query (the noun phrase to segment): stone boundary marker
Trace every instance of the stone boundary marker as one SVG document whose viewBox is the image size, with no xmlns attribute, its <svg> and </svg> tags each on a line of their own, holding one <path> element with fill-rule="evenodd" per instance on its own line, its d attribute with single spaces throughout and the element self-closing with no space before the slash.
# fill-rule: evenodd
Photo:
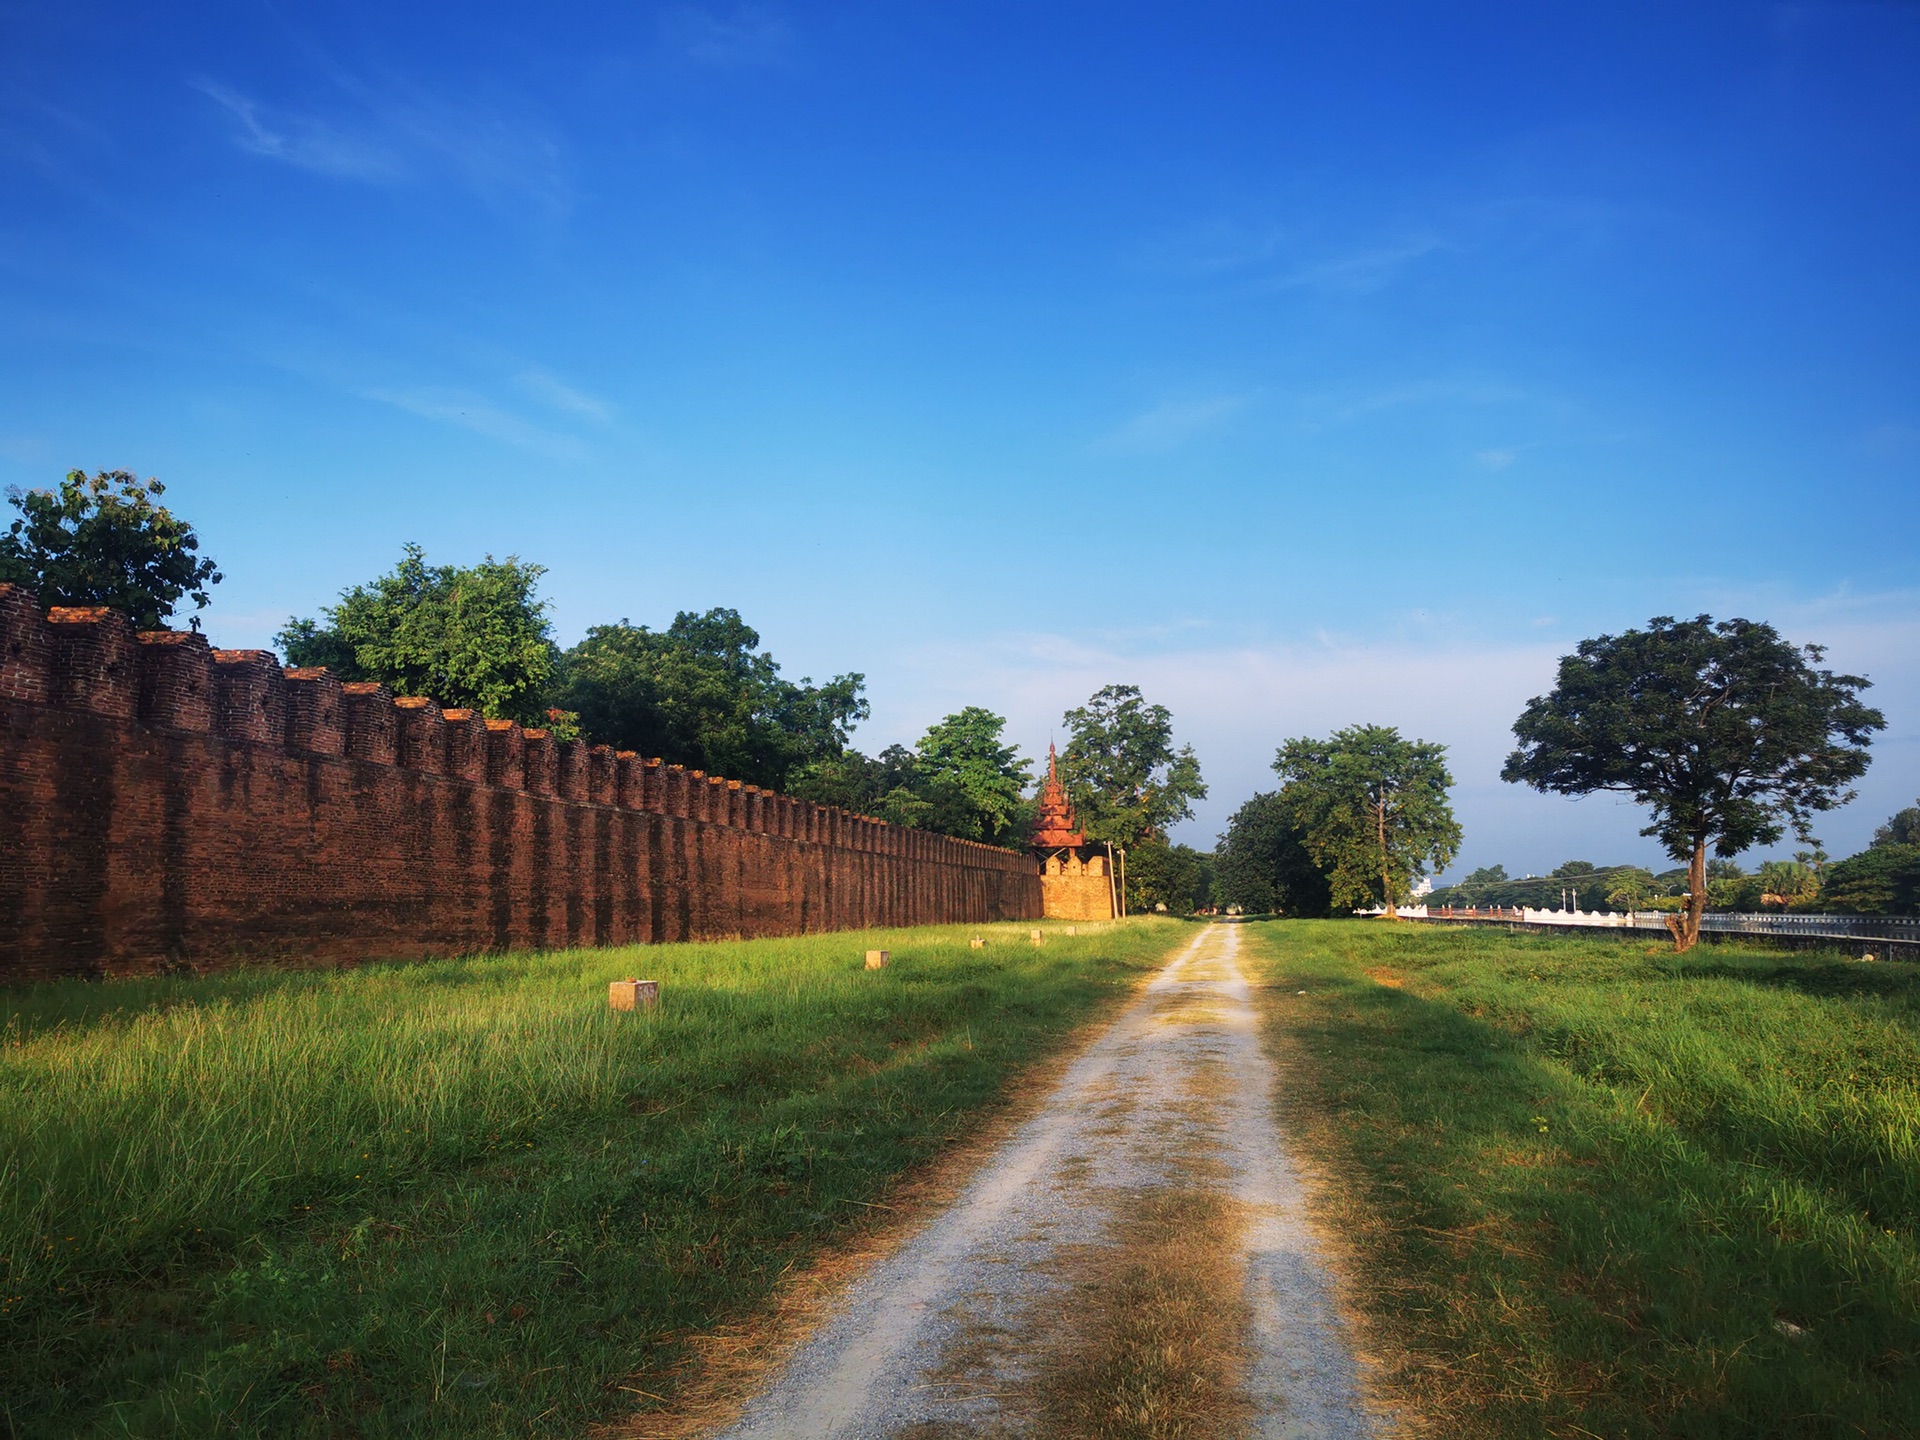
<svg viewBox="0 0 1920 1440">
<path fill-rule="evenodd" d="M 659 982 L 652 980 L 629 979 L 609 982 L 609 1006 L 616 1011 L 630 1011 L 652 1007 L 658 1002 Z"/>
<path fill-rule="evenodd" d="M 885 968 L 890 960 L 890 951 L 883 949 L 869 949 L 865 955 L 865 968 L 870 971 Z"/>
</svg>

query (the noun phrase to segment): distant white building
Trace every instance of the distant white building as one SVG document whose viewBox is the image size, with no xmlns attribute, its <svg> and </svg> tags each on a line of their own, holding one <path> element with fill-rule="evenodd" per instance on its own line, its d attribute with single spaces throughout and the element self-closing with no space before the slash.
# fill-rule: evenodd
<svg viewBox="0 0 1920 1440">
<path fill-rule="evenodd" d="M 1430 876 L 1421 876 L 1414 884 L 1410 891 L 1410 896 L 1416 899 L 1424 897 L 1432 893 L 1435 887 L 1433 880 Z"/>
</svg>

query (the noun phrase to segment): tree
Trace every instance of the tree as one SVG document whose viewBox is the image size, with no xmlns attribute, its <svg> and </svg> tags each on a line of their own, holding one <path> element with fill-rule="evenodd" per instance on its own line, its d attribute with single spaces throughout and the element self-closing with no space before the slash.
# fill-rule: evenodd
<svg viewBox="0 0 1920 1440">
<path fill-rule="evenodd" d="M 1884 824 L 1876 829 L 1871 844 L 1876 846 L 1920 844 L 1920 801 L 1913 806 L 1907 807 L 1897 812 Z"/>
<path fill-rule="evenodd" d="M 785 679 L 771 653 L 759 651 L 760 637 L 734 609 L 716 608 L 701 614 L 681 611 L 664 632 L 622 622 L 590 628 L 583 640 L 559 657 L 555 695 L 560 705 L 579 714 L 582 729 L 594 739 L 678 764 L 784 791 L 795 773 L 811 767 L 830 767 L 846 754 L 852 726 L 870 713 L 861 674 L 841 675 L 820 686 Z"/>
<path fill-rule="evenodd" d="M 1608 874 L 1605 898 L 1607 905 L 1629 912 L 1639 909 L 1647 900 L 1658 893 L 1655 877 L 1649 871 L 1639 867 L 1619 867 Z"/>
<path fill-rule="evenodd" d="M 1829 866 L 1821 895 L 1826 905 L 1843 913 L 1920 915 L 1920 844 L 1873 844 L 1867 850 Z"/>
<path fill-rule="evenodd" d="M 872 758 L 851 747 L 839 754 L 812 761 L 789 774 L 788 790 L 795 797 L 898 823 L 907 823 L 882 808 L 889 796 L 897 795 L 913 801 L 913 787 L 918 777 L 918 756 L 906 746 L 893 744 Z"/>
<path fill-rule="evenodd" d="M 1820 891 L 1820 878 L 1810 865 L 1801 860 L 1765 861 L 1758 871 L 1761 904 L 1784 908 L 1812 901 Z"/>
<path fill-rule="evenodd" d="M 555 661 L 545 603 L 535 595 L 544 568 L 512 557 L 497 562 L 491 555 L 475 567 L 428 566 L 421 546 L 408 543 L 394 571 L 343 591 L 338 604 L 321 610 L 326 623 L 294 616 L 275 639 L 291 666 L 326 666 L 344 680 L 381 682 L 399 694 L 428 696 L 443 706 L 472 708 L 487 716 L 543 725 L 548 719 L 548 687 Z"/>
<path fill-rule="evenodd" d="M 1024 793 L 1033 780 L 1016 747 L 1000 743 L 1006 720 L 984 708 L 969 706 L 933 725 L 915 745 L 919 774 L 929 787 L 952 786 L 963 798 L 970 813 L 963 838 L 1002 845 L 1021 839 L 1030 817 Z"/>
<path fill-rule="evenodd" d="M 1490 885 L 1508 882 L 1509 877 L 1503 865 L 1496 864 L 1492 866 L 1478 868 L 1469 874 L 1461 884 L 1465 885 Z"/>
<path fill-rule="evenodd" d="M 789 790 L 798 797 L 834 805 L 908 827 L 1001 846 L 1022 845 L 1030 829 L 1032 804 L 1022 794 L 1031 779 L 1015 748 L 999 743 L 1006 720 L 980 707 L 969 707 L 931 726 L 913 749 L 894 744 L 872 758 L 850 749 L 809 763 L 792 772 Z"/>
<path fill-rule="evenodd" d="M 191 598 L 198 610 L 210 604 L 209 588 L 223 579 L 211 558 L 198 557 L 199 540 L 192 526 L 154 502 L 166 489 L 156 478 L 142 484 L 133 473 L 119 470 L 91 475 L 73 469 L 55 490 L 8 489 L 8 500 L 21 514 L 0 539 L 0 580 L 33 589 L 44 606 L 111 606 L 128 614 L 136 630 L 160 629 L 183 598 Z"/>
<path fill-rule="evenodd" d="M 1208 793 L 1191 746 L 1173 747 L 1171 713 L 1162 705 L 1147 705 L 1138 686 L 1108 685 L 1062 718 L 1070 738 L 1059 758 L 1059 771 L 1088 838 L 1127 847 L 1163 834 L 1170 824 L 1192 816 L 1192 803 Z"/>
<path fill-rule="evenodd" d="M 1305 918 L 1320 918 L 1330 914 L 1332 901 L 1327 877 L 1306 849 L 1303 833 L 1293 820 L 1278 792 L 1257 793 L 1234 813 L 1216 848 L 1216 897 L 1222 905 L 1236 905 L 1251 913 L 1276 913 Z"/>
<path fill-rule="evenodd" d="M 1172 844 L 1150 839 L 1132 846 L 1126 854 L 1126 908 L 1130 911 L 1152 911 L 1163 907 L 1172 914 L 1189 915 L 1211 903 L 1214 880 L 1214 858 L 1184 844 Z"/>
<path fill-rule="evenodd" d="M 1402 738 L 1396 728 L 1366 725 L 1343 728 L 1327 740 L 1300 738 L 1285 742 L 1273 764 L 1285 783 L 1280 793 L 1291 821 L 1300 829 L 1307 852 L 1327 876 L 1333 905 L 1348 910 L 1378 902 L 1390 917 L 1415 877 L 1450 864 L 1462 836 L 1446 795 L 1453 781 L 1444 763 L 1444 745 Z"/>
<path fill-rule="evenodd" d="M 1629 794 L 1654 813 L 1645 830 L 1689 869 L 1688 903 L 1669 923 L 1678 952 L 1694 947 L 1708 898 L 1707 851 L 1727 858 L 1780 837 L 1786 824 L 1807 841 L 1811 816 L 1853 798 L 1849 784 L 1865 771 L 1871 734 L 1885 726 L 1884 717 L 1857 699 L 1867 680 L 1819 669 L 1822 647 L 1791 645 L 1769 625 L 1738 619 L 1718 623 L 1703 615 L 1685 622 L 1658 616 L 1644 629 L 1585 641 L 1560 662 L 1555 689 L 1530 701 L 1513 727 L 1520 744 L 1504 765 L 1502 778 L 1547 792 L 1579 796 L 1605 790 Z"/>
</svg>

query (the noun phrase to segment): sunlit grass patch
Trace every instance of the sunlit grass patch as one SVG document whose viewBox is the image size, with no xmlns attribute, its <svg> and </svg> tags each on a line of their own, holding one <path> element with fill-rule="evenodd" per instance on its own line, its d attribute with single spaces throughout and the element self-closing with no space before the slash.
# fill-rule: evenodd
<svg viewBox="0 0 1920 1440">
<path fill-rule="evenodd" d="M 1249 928 L 1268 978 L 1267 1009 L 1292 1077 L 1287 1104 L 1332 1175 L 1322 1191 L 1329 1230 L 1345 1238 L 1374 1344 L 1435 1435 L 1906 1435 L 1920 1433 L 1920 1147 L 1920 968 L 1723 946 L 1676 958 L 1628 941 L 1297 921 Z"/>
<path fill-rule="evenodd" d="M 0 1055 L 0 1397 L 17 1434 L 455 1435 L 577 1433 L 585 1423 L 657 1402 L 622 1386 L 630 1374 L 667 1369 L 689 1336 L 759 1304 L 781 1272 L 857 1222 L 892 1180 L 974 1126 L 1019 1067 L 1038 1058 L 1183 936 L 1174 923 L 1147 921 L 1030 946 L 1025 926 L 962 927 L 465 960 L 331 972 L 251 972 L 200 979 L 41 987 L 12 995 Z M 637 973 L 663 982 L 657 1012 L 609 1011 L 607 981 Z M 887 970 L 863 969 L 868 946 L 892 950 Z"/>
</svg>

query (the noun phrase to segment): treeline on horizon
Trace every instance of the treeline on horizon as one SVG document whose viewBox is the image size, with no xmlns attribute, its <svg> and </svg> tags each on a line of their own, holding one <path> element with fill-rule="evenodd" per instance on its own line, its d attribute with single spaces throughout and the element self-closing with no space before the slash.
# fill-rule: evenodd
<svg viewBox="0 0 1920 1440">
<path fill-rule="evenodd" d="M 429 564 L 422 547 L 408 543 L 393 570 L 347 588 L 315 617 L 291 617 L 274 639 L 287 661 L 595 743 L 601 743 L 915 828 L 1015 849 L 1031 839 L 1036 777 L 992 709 L 970 705 L 930 726 L 918 740 L 867 755 L 852 744 L 852 729 L 871 714 L 862 673 L 791 680 L 737 610 L 682 611 L 661 631 L 625 619 L 591 626 L 575 646 L 559 647 L 538 587 L 545 568 L 513 556 L 466 566 Z M 1570 860 L 1550 876 L 1513 879 L 1495 865 L 1431 895 L 1432 904 L 1550 906 L 1578 891 L 1584 908 L 1666 909 L 1678 950 L 1696 944 L 1705 909 L 1829 908 L 1866 913 L 1920 913 L 1920 804 L 1892 817 L 1865 852 L 1831 864 L 1808 828 L 1814 815 L 1848 802 L 1885 717 L 1858 699 L 1870 681 L 1820 668 L 1821 647 L 1791 644 L 1765 623 L 1700 616 L 1588 639 L 1561 660 L 1555 689 L 1525 707 L 1501 778 L 1559 795 L 1625 792 L 1653 814 L 1646 830 L 1682 866 L 1664 872 Z M 1060 771 L 1088 840 L 1125 850 L 1128 906 L 1184 912 L 1216 907 L 1314 917 L 1407 903 L 1420 877 L 1445 871 L 1459 850 L 1444 746 L 1371 724 L 1283 742 L 1272 764 L 1282 784 L 1243 803 L 1210 855 L 1167 838 L 1208 792 L 1192 747 L 1175 745 L 1171 713 L 1130 685 L 1113 684 L 1064 714 Z M 32 587 L 45 605 L 111 604 L 145 630 L 163 625 L 184 599 L 203 609 L 221 576 L 189 525 L 158 503 L 165 487 L 124 472 L 74 472 L 57 489 L 8 491 L 19 516 L 0 538 L 0 579 Z M 1790 830 L 1811 848 L 1747 875 L 1733 858 Z"/>
<path fill-rule="evenodd" d="M 421 546 L 407 543 L 392 570 L 346 588 L 315 616 L 291 616 L 273 642 L 290 667 L 325 667 L 344 681 L 365 681 L 552 732 L 559 739 L 601 743 L 905 826 L 1003 847 L 1022 848 L 1031 837 L 1037 777 L 992 709 L 970 705 L 930 726 L 917 741 L 867 754 L 852 744 L 852 731 L 870 712 L 864 674 L 849 671 L 820 683 L 788 677 L 742 614 L 729 608 L 679 612 L 662 630 L 623 619 L 591 626 L 579 642 L 563 649 L 553 638 L 548 602 L 538 592 L 545 568 L 513 556 L 466 565 L 432 564 Z M 120 470 L 93 475 L 74 470 L 56 489 L 8 492 L 19 517 L 0 538 L 0 578 L 34 589 L 44 605 L 106 604 L 127 612 L 138 629 L 160 628 L 185 600 L 202 610 L 222 577 L 190 526 L 159 503 L 165 487 Z M 1061 717 L 1066 740 L 1059 766 L 1089 840 L 1126 850 L 1132 903 L 1187 912 L 1205 906 L 1210 876 L 1204 856 L 1165 837 L 1207 792 L 1193 749 L 1175 744 L 1171 714 L 1131 685 L 1108 685 Z"/>
<path fill-rule="evenodd" d="M 1835 862 L 1820 848 L 1798 851 L 1793 859 L 1763 862 L 1751 873 L 1732 860 L 1714 859 L 1707 864 L 1708 910 L 1723 912 L 1833 912 L 1851 914 L 1920 914 L 1920 800 L 1880 824 L 1865 850 Z M 1678 911 L 1689 884 L 1685 866 L 1657 872 L 1633 865 L 1602 866 L 1574 859 L 1543 876 L 1510 877 L 1502 865 L 1477 868 L 1457 884 L 1438 888 L 1424 899 L 1429 906 L 1559 908 L 1569 904 L 1588 911 Z"/>
</svg>

